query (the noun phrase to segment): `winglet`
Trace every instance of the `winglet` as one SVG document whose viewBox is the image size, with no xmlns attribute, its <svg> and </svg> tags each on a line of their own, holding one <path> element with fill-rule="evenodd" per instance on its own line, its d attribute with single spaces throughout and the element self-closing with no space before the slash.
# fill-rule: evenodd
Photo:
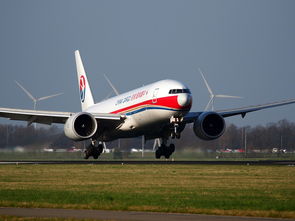
<svg viewBox="0 0 295 221">
<path fill-rule="evenodd" d="M 84 111 L 88 108 L 94 104 L 94 102 L 92 94 L 84 68 L 79 51 L 77 49 L 75 52 L 75 56 L 77 72 L 78 81 L 79 87 L 80 99 L 81 103 L 82 111 Z"/>
</svg>

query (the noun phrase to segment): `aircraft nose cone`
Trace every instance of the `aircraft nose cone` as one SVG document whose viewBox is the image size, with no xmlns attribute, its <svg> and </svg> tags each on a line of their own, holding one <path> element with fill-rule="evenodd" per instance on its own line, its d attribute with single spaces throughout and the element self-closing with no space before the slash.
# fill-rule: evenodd
<svg viewBox="0 0 295 221">
<path fill-rule="evenodd" d="M 185 94 L 186 93 L 182 94 L 179 94 L 177 98 L 177 101 L 180 106 L 185 107 L 191 104 L 192 99 L 190 94 Z"/>
</svg>

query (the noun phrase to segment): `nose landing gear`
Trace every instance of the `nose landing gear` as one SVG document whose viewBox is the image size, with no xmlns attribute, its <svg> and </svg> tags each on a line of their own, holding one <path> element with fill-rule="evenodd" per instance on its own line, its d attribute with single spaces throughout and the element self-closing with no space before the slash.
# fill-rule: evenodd
<svg viewBox="0 0 295 221">
<path fill-rule="evenodd" d="M 173 139 L 177 138 L 175 139 L 180 139 L 181 135 L 181 133 L 179 131 L 179 124 L 175 123 L 173 126 L 174 128 L 172 129 L 174 129 L 171 133 L 171 138 Z"/>
<path fill-rule="evenodd" d="M 173 126 L 173 129 L 170 136 L 171 136 L 172 139 L 176 139 L 174 138 L 180 139 L 181 134 L 180 131 L 182 130 L 180 125 L 183 119 L 182 117 L 172 117 L 170 118 L 170 122 Z"/>
<path fill-rule="evenodd" d="M 170 137 L 173 139 L 180 139 L 181 135 L 181 131 L 183 131 L 185 125 L 182 124 L 183 118 L 181 117 L 176 117 L 172 116 L 170 119 L 170 127 L 165 131 L 167 132 L 161 140 L 162 140 L 161 144 L 156 151 L 155 154 L 156 159 L 160 159 L 162 155 L 163 156 L 167 159 L 169 159 L 172 154 L 175 150 L 175 145 L 173 144 L 167 145 L 167 142 Z"/>
</svg>

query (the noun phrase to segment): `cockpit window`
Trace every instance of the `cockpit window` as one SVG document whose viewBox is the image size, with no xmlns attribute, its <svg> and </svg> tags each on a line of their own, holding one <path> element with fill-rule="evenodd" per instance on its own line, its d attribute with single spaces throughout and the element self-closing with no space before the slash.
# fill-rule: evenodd
<svg viewBox="0 0 295 221">
<path fill-rule="evenodd" d="M 190 94 L 191 93 L 189 89 L 171 89 L 169 92 L 169 94 L 173 94 L 186 93 Z"/>
</svg>

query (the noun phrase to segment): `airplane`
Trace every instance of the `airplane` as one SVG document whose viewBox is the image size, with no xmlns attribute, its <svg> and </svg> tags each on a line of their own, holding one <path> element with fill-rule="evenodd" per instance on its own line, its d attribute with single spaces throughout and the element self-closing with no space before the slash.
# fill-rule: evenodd
<svg viewBox="0 0 295 221">
<path fill-rule="evenodd" d="M 163 156 L 168 159 L 176 149 L 171 139 L 179 139 L 186 125 L 192 123 L 195 135 L 201 139 L 206 140 L 213 140 L 222 136 L 225 131 L 226 126 L 224 118 L 240 115 L 244 118 L 247 113 L 269 108 L 295 103 L 295 99 L 286 100 L 265 104 L 218 111 L 209 111 L 191 112 L 193 98 L 189 88 L 179 81 L 166 79 L 130 91 L 113 97 L 95 104 L 79 51 L 75 50 L 75 57 L 82 112 L 62 112 L 5 108 L 0 108 L 0 117 L 7 118 L 14 120 L 27 121 L 29 125 L 35 122 L 45 124 L 59 123 L 64 124 L 64 132 L 67 137 L 75 141 L 91 140 L 91 143 L 84 152 L 84 159 L 91 157 L 97 159 L 103 151 L 103 142 L 111 141 L 117 139 L 144 136 L 145 140 L 160 138 L 161 144 L 154 153 L 157 160 Z"/>
</svg>

